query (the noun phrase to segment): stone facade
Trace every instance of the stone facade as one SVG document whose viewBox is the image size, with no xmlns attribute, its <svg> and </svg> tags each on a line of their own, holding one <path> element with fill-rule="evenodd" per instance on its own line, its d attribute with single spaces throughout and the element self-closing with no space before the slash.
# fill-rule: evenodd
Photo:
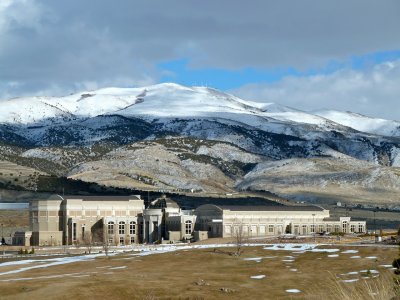
<svg viewBox="0 0 400 300">
<path fill-rule="evenodd" d="M 194 211 L 197 218 L 195 231 L 207 231 L 210 237 L 232 237 L 240 230 L 245 235 L 251 237 L 258 237 L 278 235 L 282 234 L 307 235 L 315 233 L 332 232 L 357 233 L 362 233 L 366 232 L 366 221 L 351 221 L 349 217 L 343 217 L 336 219 L 330 218 L 329 211 L 317 206 L 220 206 L 207 204 L 199 207 Z"/>
<path fill-rule="evenodd" d="M 162 197 L 152 202 L 145 209 L 143 200 L 138 196 L 63 196 L 54 195 L 48 199 L 33 201 L 30 206 L 31 245 L 56 245 L 93 244 L 124 245 L 140 243 L 161 243 L 165 241 L 199 240 L 215 237 L 233 237 L 239 230 L 243 231 L 243 235 L 251 237 L 260 237 L 278 235 L 288 233 L 296 235 L 306 235 L 325 232 L 366 233 L 366 221 L 353 221 L 348 217 L 343 217 L 336 219 L 330 218 L 329 211 L 317 206 L 221 206 L 208 204 L 199 206 L 196 210 L 182 210 L 177 203 L 167 197 Z"/>
</svg>

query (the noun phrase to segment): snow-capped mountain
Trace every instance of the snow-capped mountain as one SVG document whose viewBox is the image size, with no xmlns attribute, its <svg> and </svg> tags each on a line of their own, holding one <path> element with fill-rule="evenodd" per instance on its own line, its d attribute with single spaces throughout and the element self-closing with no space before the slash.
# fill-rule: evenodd
<svg viewBox="0 0 400 300">
<path fill-rule="evenodd" d="M 314 114 L 321 117 L 325 118 L 342 125 L 350 127 L 362 132 L 372 133 L 373 134 L 387 136 L 400 136 L 400 122 L 398 121 L 375 118 L 368 117 L 363 115 L 351 112 L 344 112 L 328 110 L 323 111 L 315 111 Z"/>
<path fill-rule="evenodd" d="M 297 170 L 301 179 L 311 159 L 318 159 L 319 172 L 327 171 L 324 181 L 331 188 L 340 184 L 344 186 L 343 194 L 360 179 L 360 189 L 375 189 L 381 181 L 387 183 L 388 195 L 394 199 L 398 189 L 393 187 L 400 183 L 398 168 L 400 164 L 400 135 L 397 122 L 370 118 L 351 113 L 329 112 L 310 113 L 273 103 L 261 103 L 244 100 L 229 94 L 205 87 L 187 87 L 169 83 L 139 88 L 107 88 L 94 91 L 87 91 L 62 97 L 28 97 L 0 101 L 0 161 L 5 161 L 28 167 L 45 173 L 107 185 L 133 188 L 195 190 L 214 192 L 226 192 L 241 189 L 270 189 L 282 169 L 284 174 L 291 170 Z M 18 178 L 8 178 L 9 172 L 1 172 L 0 185 L 18 183 L 31 189 L 33 175 L 22 181 Z M 318 190 L 322 182 L 311 174 L 307 184 Z M 367 176 L 369 170 L 377 170 L 382 176 L 378 179 Z M 353 171 L 355 176 L 346 175 L 349 181 L 343 182 L 336 178 Z M 282 160 L 282 165 L 270 163 Z M 284 192 L 288 196 L 286 188 L 276 193 Z"/>
<path fill-rule="evenodd" d="M 335 111 L 319 111 L 315 113 L 310 113 L 272 103 L 263 103 L 247 101 L 211 88 L 199 87 L 187 87 L 171 83 L 165 83 L 141 88 L 106 88 L 94 91 L 87 91 L 63 97 L 29 97 L 12 99 L 5 101 L 0 101 L 0 124 L 10 124 L 31 125 L 57 119 L 68 120 L 79 118 L 89 118 L 103 115 L 118 115 L 128 117 L 139 117 L 149 120 L 164 118 L 218 118 L 236 121 L 262 129 L 272 130 L 276 133 L 282 133 L 277 129 L 271 128 L 271 122 L 282 129 L 282 123 L 310 124 L 322 129 L 343 131 L 342 125 L 362 132 L 390 136 L 400 136 L 400 122 L 366 117 L 355 113 L 346 113 Z"/>
<path fill-rule="evenodd" d="M 226 93 L 206 87 L 187 87 L 171 83 L 166 83 L 140 88 L 106 88 L 94 91 L 88 91 L 63 97 L 32 97 L 12 99 L 0 102 L 0 139 L 7 143 L 37 146 L 72 145 L 86 145 L 104 140 L 120 144 L 167 135 L 178 135 L 230 142 L 250 152 L 268 156 L 272 159 L 326 155 L 332 149 L 357 158 L 387 165 L 400 165 L 398 138 L 373 135 L 368 132 L 377 133 L 377 124 L 381 124 L 380 131 L 394 136 L 398 133 L 393 128 L 395 122 L 373 119 L 368 119 L 372 125 L 368 127 L 367 121 L 361 122 L 361 116 L 354 114 L 352 118 L 337 117 L 333 112 L 313 114 L 272 103 L 262 103 L 247 101 Z M 362 129 L 365 133 L 356 130 Z"/>
</svg>

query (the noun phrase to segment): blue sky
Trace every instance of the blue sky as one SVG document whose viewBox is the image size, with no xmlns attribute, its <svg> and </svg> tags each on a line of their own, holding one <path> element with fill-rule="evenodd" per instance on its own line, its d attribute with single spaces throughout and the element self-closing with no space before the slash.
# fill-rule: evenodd
<svg viewBox="0 0 400 300">
<path fill-rule="evenodd" d="M 319 75 L 328 75 L 343 69 L 350 69 L 362 71 L 382 63 L 400 60 L 400 50 L 392 50 L 373 53 L 362 55 L 351 55 L 348 59 L 341 61 L 334 60 L 327 62 L 326 66 L 318 68 L 312 68 L 304 70 L 299 70 L 293 67 L 267 69 L 245 68 L 238 70 L 230 70 L 219 68 L 202 68 L 190 67 L 190 60 L 186 58 L 164 62 L 157 65 L 158 68 L 166 74 L 160 78 L 160 82 L 173 82 L 189 86 L 208 86 L 227 91 L 238 88 L 244 85 L 254 83 L 271 83 L 279 81 L 284 78 L 289 76 L 298 77 L 305 77 Z"/>
</svg>

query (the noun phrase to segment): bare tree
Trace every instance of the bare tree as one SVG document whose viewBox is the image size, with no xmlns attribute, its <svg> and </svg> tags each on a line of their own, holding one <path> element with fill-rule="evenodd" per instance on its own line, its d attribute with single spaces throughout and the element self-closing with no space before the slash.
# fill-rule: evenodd
<svg viewBox="0 0 400 300">
<path fill-rule="evenodd" d="M 85 245 L 88 254 L 91 254 L 94 244 L 94 241 L 92 232 L 91 231 L 86 233 L 83 240 L 83 244 Z"/>
<path fill-rule="evenodd" d="M 242 222 L 236 222 L 233 226 L 233 234 L 235 241 L 236 250 L 234 254 L 236 256 L 240 256 L 243 252 L 243 246 L 247 239 L 246 240 L 247 236 L 246 233 L 244 229 L 244 226 Z"/>
</svg>

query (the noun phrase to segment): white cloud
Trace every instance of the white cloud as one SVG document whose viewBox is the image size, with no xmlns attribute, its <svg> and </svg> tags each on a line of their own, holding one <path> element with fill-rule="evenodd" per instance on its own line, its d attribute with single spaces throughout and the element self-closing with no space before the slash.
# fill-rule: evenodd
<svg viewBox="0 0 400 300">
<path fill-rule="evenodd" d="M 249 84 L 237 89 L 230 91 L 234 94 L 244 98 L 264 102 L 273 102 L 300 109 L 307 110 L 332 109 L 346 111 L 351 111 L 371 116 L 400 120 L 400 60 L 381 64 L 362 71 L 344 69 L 328 75 L 319 75 L 303 77 L 287 77 L 276 83 L 264 84 Z"/>
<path fill-rule="evenodd" d="M 14 27 L 38 28 L 40 24 L 40 21 L 43 16 L 44 10 L 43 6 L 34 0 L 0 0 L 0 34 L 12 29 Z"/>
<path fill-rule="evenodd" d="M 325 65 L 332 60 L 346 60 L 351 56 L 400 49 L 400 41 L 398 37 L 400 1 L 394 0 L 337 0 L 333 1 L 305 0 L 300 1 L 284 0 L 276 1 L 254 0 L 250 4 L 234 0 L 206 1 L 159 0 L 145 1 L 120 0 L 116 1 L 102 0 L 0 0 L 0 98 L 31 94 L 41 94 L 45 91 L 58 91 L 65 94 L 87 87 L 101 87 L 114 85 L 137 86 L 158 81 L 165 71 L 157 68 L 160 63 L 172 60 L 187 59 L 191 67 L 232 69 L 255 68 L 263 69 L 293 67 L 301 70 Z M 352 85 L 347 86 L 342 82 L 341 89 L 353 89 Z M 372 99 L 368 95 L 362 100 L 366 103 Z M 386 79 L 376 78 L 377 83 Z M 355 80 L 352 84 L 364 84 Z M 285 91 L 275 90 L 279 94 Z"/>
</svg>

